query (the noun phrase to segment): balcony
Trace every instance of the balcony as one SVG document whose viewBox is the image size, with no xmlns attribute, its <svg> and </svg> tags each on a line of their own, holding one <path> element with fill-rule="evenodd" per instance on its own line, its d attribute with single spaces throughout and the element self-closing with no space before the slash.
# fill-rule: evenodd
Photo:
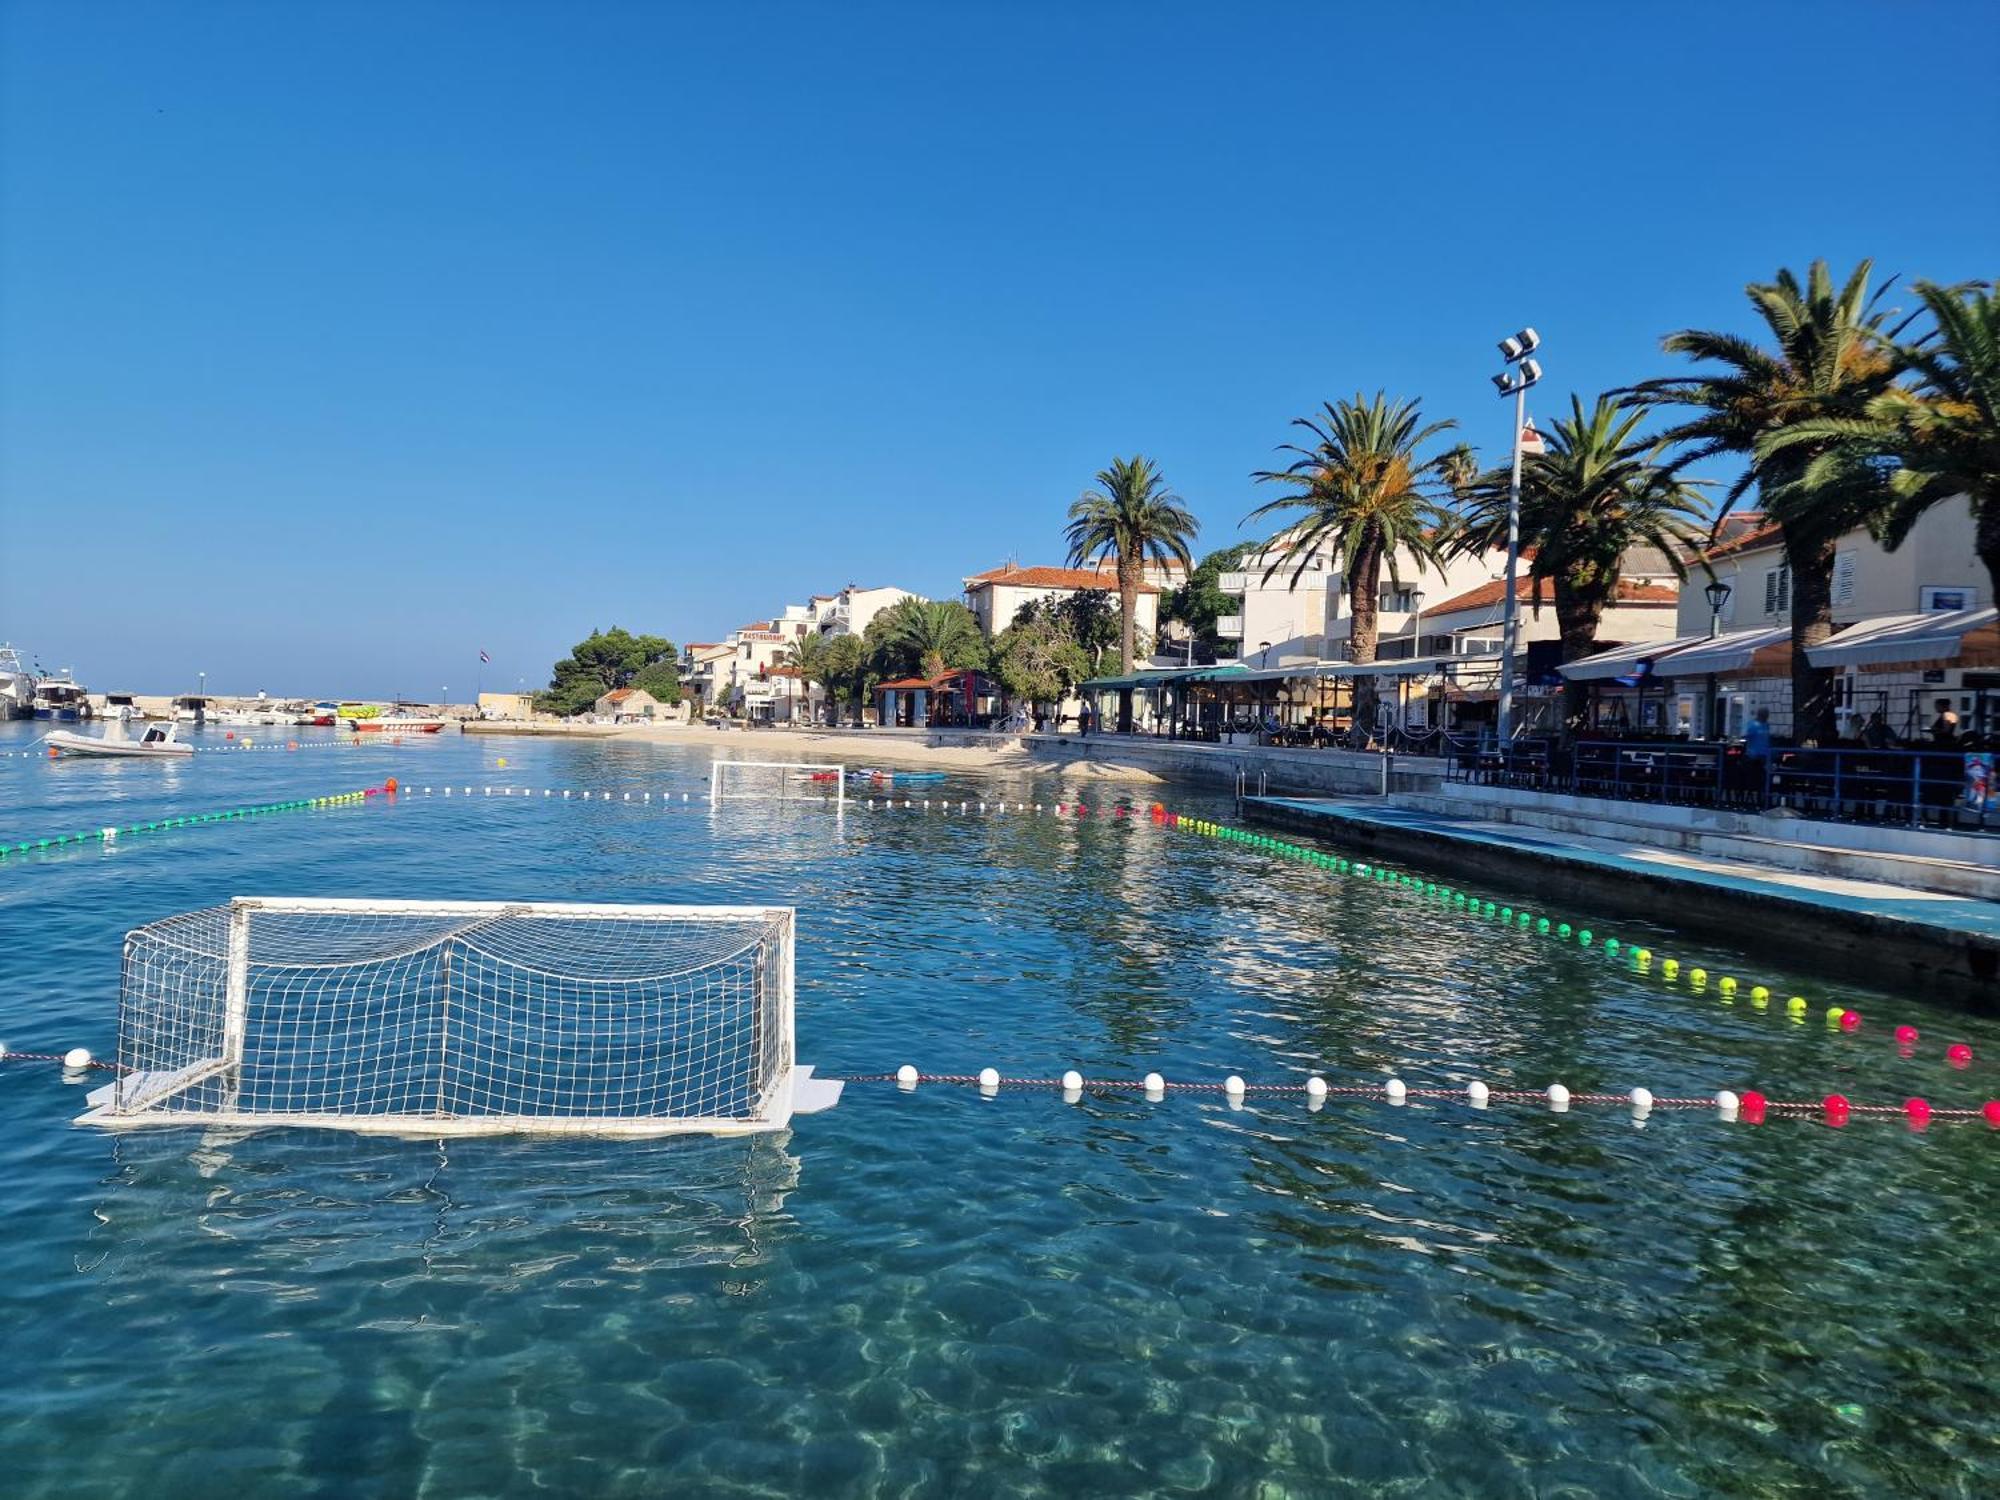
<svg viewBox="0 0 2000 1500">
<path fill-rule="evenodd" d="M 1215 626 L 1215 633 L 1219 638 L 1239 640 L 1243 638 L 1243 617 L 1240 615 L 1218 616 Z"/>
<path fill-rule="evenodd" d="M 1248 575 L 1244 572 L 1224 572 L 1218 576 L 1217 587 L 1220 592 L 1225 594 L 1238 595 L 1245 593 L 1248 585 Z"/>
</svg>

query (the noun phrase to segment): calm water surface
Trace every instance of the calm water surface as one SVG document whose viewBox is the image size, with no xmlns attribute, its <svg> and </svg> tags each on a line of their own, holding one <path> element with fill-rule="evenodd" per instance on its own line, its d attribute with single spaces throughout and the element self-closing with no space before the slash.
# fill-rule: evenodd
<svg viewBox="0 0 2000 1500">
<path fill-rule="evenodd" d="M 1984 1127 L 1721 1125 L 1710 1116 L 1363 1104 L 1085 1097 L 851 1085 L 840 1107 L 758 1141 L 379 1140 L 330 1132 L 106 1134 L 70 1126 L 83 1094 L 47 1065 L 0 1066 L 0 1130 L 10 1189 L 0 1260 L 0 1459 L 16 1497 L 1014 1494 L 1991 1495 L 2000 1485 L 1999 1139 Z M 1774 966 L 1693 933 L 1568 910 L 1554 914 L 1868 1015 L 1858 1036 L 1669 991 L 1589 956 L 1142 823 L 733 808 L 717 817 L 700 801 L 707 756 L 665 747 L 450 738 L 423 746 L 203 755 L 180 767 L 0 760 L 0 836 L 16 839 L 400 780 L 696 793 L 687 807 L 432 797 L 189 829 L 0 865 L 0 1036 L 16 1049 L 112 1051 L 121 934 L 138 923 L 245 894 L 790 903 L 800 908 L 798 1054 L 829 1075 L 925 1070 L 1294 1078 L 1693 1092 L 1757 1085 L 1774 1096 L 1975 1103 L 1994 1093 L 2000 1026 Z M 1053 778 L 954 778 L 954 795 L 1062 796 Z M 1903 1020 L 1924 1034 L 1908 1059 L 1886 1037 Z M 1973 1043 L 1973 1069 L 1943 1067 L 1947 1040 Z"/>
</svg>

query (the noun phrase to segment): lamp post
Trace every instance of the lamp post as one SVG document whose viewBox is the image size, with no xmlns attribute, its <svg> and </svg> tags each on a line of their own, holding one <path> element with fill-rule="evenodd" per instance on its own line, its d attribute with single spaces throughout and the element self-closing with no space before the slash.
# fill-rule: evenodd
<svg viewBox="0 0 2000 1500">
<path fill-rule="evenodd" d="M 1426 593 L 1420 588 L 1412 590 L 1409 595 L 1413 614 L 1411 633 L 1412 638 L 1411 657 L 1415 659 L 1422 656 L 1421 635 L 1421 615 Z"/>
<path fill-rule="evenodd" d="M 1731 586 L 1716 578 L 1705 587 L 1704 594 L 1711 611 L 1709 640 L 1718 637 L 1720 612 L 1732 594 Z M 1717 720 L 1719 707 L 1717 674 L 1712 672 L 1708 675 L 1705 713 L 1708 736 L 1711 740 L 1722 738 Z"/>
<path fill-rule="evenodd" d="M 1539 381 L 1543 373 L 1538 361 L 1530 357 L 1540 346 L 1540 336 L 1530 326 L 1499 342 L 1498 347 L 1509 367 L 1491 379 L 1501 397 L 1513 396 L 1515 405 L 1511 451 L 1512 461 L 1508 506 L 1506 562 L 1503 601 L 1503 644 L 1496 727 L 1498 739 L 1503 748 L 1512 736 L 1514 660 L 1517 648 L 1518 614 L 1516 587 L 1519 558 L 1519 519 L 1526 390 Z"/>
<path fill-rule="evenodd" d="M 205 727 L 205 716 L 206 704 L 205 681 L 206 676 L 205 672 L 198 672 L 198 687 L 197 702 L 195 706 L 196 720 L 197 727 Z"/>
</svg>

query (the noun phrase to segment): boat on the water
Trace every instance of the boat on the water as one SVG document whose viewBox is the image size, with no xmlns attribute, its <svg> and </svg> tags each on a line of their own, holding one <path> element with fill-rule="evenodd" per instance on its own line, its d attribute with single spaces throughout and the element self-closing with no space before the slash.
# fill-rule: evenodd
<svg viewBox="0 0 2000 1500">
<path fill-rule="evenodd" d="M 58 674 L 43 678 L 37 685 L 33 701 L 35 718 L 39 720 L 74 722 L 90 719 L 92 712 L 86 689 L 75 681 L 65 668 Z"/>
<path fill-rule="evenodd" d="M 384 715 L 376 718 L 347 718 L 342 720 L 355 734 L 435 734 L 441 732 L 446 722 L 443 718 L 397 715 Z"/>
<path fill-rule="evenodd" d="M 23 663 L 16 649 L 0 643 L 0 721 L 29 718 L 33 716 L 36 679 Z"/>
<path fill-rule="evenodd" d="M 93 736 L 65 730 L 53 731 L 43 738 L 53 757 L 170 759 L 193 754 L 195 747 L 178 741 L 176 723 L 149 725 L 138 739 L 127 736 L 124 719 L 110 719 L 102 736 Z"/>
</svg>

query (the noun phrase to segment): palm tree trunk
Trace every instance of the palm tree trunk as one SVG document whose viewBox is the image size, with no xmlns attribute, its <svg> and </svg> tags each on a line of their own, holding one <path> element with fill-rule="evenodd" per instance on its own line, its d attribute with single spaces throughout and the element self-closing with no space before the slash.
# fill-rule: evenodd
<svg viewBox="0 0 2000 1500">
<path fill-rule="evenodd" d="M 1364 543 L 1355 553 L 1348 578 L 1348 596 L 1351 620 L 1349 640 L 1349 660 L 1358 665 L 1374 663 L 1377 657 L 1379 596 L 1382 555 L 1379 543 Z M 1370 676 L 1356 678 L 1354 682 L 1353 727 L 1371 737 L 1376 729 L 1378 690 L 1376 678 Z"/>
<path fill-rule="evenodd" d="M 1561 647 L 1560 658 L 1565 664 L 1592 654 L 1606 601 L 1603 596 L 1566 587 L 1558 578 L 1555 589 L 1555 606 Z M 1562 722 L 1565 736 L 1573 738 L 1585 728 L 1589 708 L 1590 689 L 1587 683 L 1564 680 L 1562 692 Z"/>
<path fill-rule="evenodd" d="M 1807 648 L 1825 642 L 1833 633 L 1831 606 L 1835 548 L 1832 541 L 1787 538 L 1785 552 L 1790 571 L 1792 650 L 1791 674 L 1792 736 L 1798 744 L 1832 745 L 1837 737 L 1834 694 L 1835 671 L 1813 666 Z"/>
<path fill-rule="evenodd" d="M 1988 573 L 1990 582 L 1989 602 L 2000 602 L 2000 495 L 1989 494 L 1978 508 L 1975 523 L 1975 552 Z"/>
<path fill-rule="evenodd" d="M 1121 611 L 1121 674 L 1129 677 L 1134 669 L 1136 641 L 1136 611 L 1139 581 L 1137 558 L 1128 558 L 1122 551 L 1118 557 L 1117 572 Z M 1133 690 L 1128 686 L 1119 690 L 1119 733 L 1130 734 L 1133 727 Z"/>
</svg>

